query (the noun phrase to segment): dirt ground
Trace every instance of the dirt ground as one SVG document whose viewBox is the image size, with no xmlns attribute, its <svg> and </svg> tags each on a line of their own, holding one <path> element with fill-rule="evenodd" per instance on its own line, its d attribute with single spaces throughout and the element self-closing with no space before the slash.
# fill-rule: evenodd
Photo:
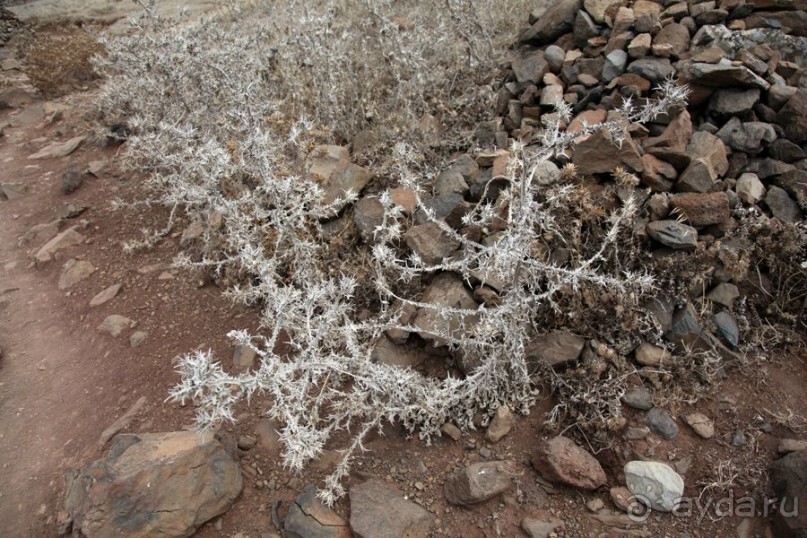
<svg viewBox="0 0 807 538">
<path fill-rule="evenodd" d="M 167 216 L 162 209 L 142 206 L 113 211 L 112 200 L 142 200 L 141 177 L 119 171 L 118 149 L 91 137 L 69 157 L 31 161 L 28 157 L 49 142 L 88 133 L 91 123 L 92 89 L 59 99 L 66 109 L 56 122 L 44 116 L 45 104 L 39 101 L 17 110 L 0 110 L 0 124 L 11 122 L 0 139 L 0 182 L 22 182 L 28 189 L 22 198 L 0 202 L 0 527 L 0 537 L 56 536 L 55 519 L 64 490 L 63 474 L 66 468 L 83 466 L 103 455 L 98 436 L 143 396 L 147 403 L 124 431 L 141 432 L 169 431 L 185 428 L 192 422 L 193 409 L 166 400 L 169 389 L 179 380 L 172 367 L 175 356 L 194 350 L 211 348 L 221 357 L 230 357 L 234 351 L 225 334 L 232 329 L 255 326 L 257 313 L 227 301 L 214 284 L 169 266 L 178 252 L 182 224 L 153 250 L 129 256 L 123 253 L 121 242 L 139 238 L 142 227 L 162 227 Z M 470 432 L 457 442 L 445 437 L 428 447 L 391 425 L 383 436 L 368 441 L 369 452 L 356 464 L 350 481 L 376 476 L 393 485 L 436 515 L 435 535 L 466 537 L 524 536 L 518 525 L 524 517 L 547 511 L 565 522 L 559 536 L 738 537 L 771 536 L 765 518 L 717 517 L 714 512 L 684 518 L 654 514 L 646 522 L 626 528 L 604 525 L 585 506 L 596 497 L 605 503 L 604 515 L 614 510 L 606 489 L 587 494 L 542 483 L 528 465 L 538 439 L 548 434 L 542 427 L 553 401 L 546 395 L 530 416 L 519 418 L 514 431 L 494 446 L 485 441 L 484 431 Z M 805 438 L 804 423 L 783 420 L 787 416 L 807 417 L 807 401 L 803 397 L 807 371 L 804 351 L 796 349 L 732 369 L 717 396 L 676 410 L 677 417 L 696 409 L 715 419 L 716 437 L 704 441 L 681 422 L 681 432 L 672 442 L 653 438 L 625 442 L 597 455 L 613 485 L 619 485 L 622 465 L 631 458 L 648 457 L 670 462 L 685 475 L 688 495 L 707 499 L 768 492 L 767 472 L 781 438 Z M 282 467 L 270 424 L 260 416 L 265 402 L 257 401 L 241 408 L 237 425 L 225 425 L 220 433 L 235 440 L 256 436 L 257 446 L 241 454 L 246 488 L 232 509 L 199 530 L 198 537 L 262 537 L 276 534 L 273 511 L 281 520 L 290 503 L 309 483 L 320 483 L 339 455 L 333 449 L 301 476 L 290 475 Z M 510 493 L 468 509 L 448 506 L 443 497 L 444 478 L 459 465 L 498 459 L 513 459 L 525 470 Z M 60 253 L 59 258 L 40 265 L 32 262 L 38 244 L 20 245 L 20 238 L 35 225 L 53 221 L 66 203 L 88 208 L 78 216 L 63 221 L 61 229 L 76 225 L 89 241 Z M 70 258 L 90 261 L 96 269 L 90 277 L 64 292 L 56 287 L 63 264 Z M 108 162 L 96 177 L 88 177 L 77 191 L 65 196 L 60 189 L 62 175 L 67 169 L 86 170 L 91 162 Z M 135 319 L 137 326 L 116 338 L 97 330 L 98 325 L 111 313 Z M 123 290 L 108 303 L 93 308 L 88 303 L 99 291 L 120 282 Z M 143 346 L 132 348 L 128 338 L 135 329 L 149 333 Z M 53 8 L 53 1 L 41 0 L 14 9 Z M 640 413 L 625 410 L 630 426 L 642 426 Z M 736 448 L 731 442 L 739 429 L 745 433 L 745 441 Z M 343 500 L 335 510 L 348 518 L 349 504 Z M 82 13 L 89 3 L 65 2 Z"/>
</svg>

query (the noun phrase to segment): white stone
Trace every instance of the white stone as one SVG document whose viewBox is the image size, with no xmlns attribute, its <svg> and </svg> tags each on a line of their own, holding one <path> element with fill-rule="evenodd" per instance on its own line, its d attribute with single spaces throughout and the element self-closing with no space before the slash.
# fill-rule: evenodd
<svg viewBox="0 0 807 538">
<path fill-rule="evenodd" d="M 624 473 L 628 488 L 639 501 L 655 510 L 665 512 L 673 511 L 684 495 L 684 479 L 668 465 L 658 462 L 631 461 L 624 466 Z"/>
</svg>

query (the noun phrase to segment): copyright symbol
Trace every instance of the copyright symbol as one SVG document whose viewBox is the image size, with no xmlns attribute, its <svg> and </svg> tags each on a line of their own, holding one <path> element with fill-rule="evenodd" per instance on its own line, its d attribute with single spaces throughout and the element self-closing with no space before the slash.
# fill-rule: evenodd
<svg viewBox="0 0 807 538">
<path fill-rule="evenodd" d="M 651 513 L 650 502 L 647 498 L 641 495 L 634 495 L 629 501 L 627 507 L 627 514 L 630 520 L 637 523 L 643 523 L 647 520 Z"/>
</svg>

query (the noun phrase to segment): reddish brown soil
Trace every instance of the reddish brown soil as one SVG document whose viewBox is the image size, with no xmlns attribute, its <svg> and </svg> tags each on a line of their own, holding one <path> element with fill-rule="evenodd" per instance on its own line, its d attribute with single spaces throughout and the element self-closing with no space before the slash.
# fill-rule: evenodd
<svg viewBox="0 0 807 538">
<path fill-rule="evenodd" d="M 167 269 L 179 249 L 177 233 L 162 241 L 153 251 L 125 256 L 120 242 L 140 237 L 140 228 L 163 226 L 167 213 L 154 208 L 111 210 L 111 199 L 135 200 L 143 197 L 141 178 L 118 172 L 116 150 L 87 143 L 67 158 L 31 162 L 28 157 L 45 143 L 37 138 L 65 138 L 83 133 L 88 126 L 82 119 L 92 95 L 73 95 L 64 118 L 51 126 L 41 121 L 26 127 L 7 128 L 0 142 L 0 181 L 22 181 L 29 187 L 23 199 L 0 202 L 0 345 L 4 353 L 0 361 L 0 537 L 56 536 L 55 518 L 64 489 L 62 474 L 66 468 L 82 466 L 103 455 L 98 436 L 143 395 L 148 403 L 125 432 L 180 430 L 192 422 L 192 408 L 165 401 L 169 390 L 177 381 L 172 362 L 176 356 L 198 348 L 210 348 L 228 361 L 233 349 L 225 335 L 230 329 L 256 326 L 256 312 L 229 303 L 214 284 L 199 285 L 199 276 Z M 593 521 L 583 504 L 597 496 L 612 510 L 607 489 L 588 494 L 562 488 L 546 492 L 528 465 L 552 402 L 546 397 L 529 417 L 520 418 L 514 431 L 493 447 L 486 444 L 482 431 L 472 432 L 458 442 L 442 437 L 429 448 L 394 427 L 366 444 L 370 451 L 356 464 L 351 482 L 377 475 L 437 515 L 436 534 L 465 537 L 524 536 L 518 528 L 521 518 L 545 509 L 567 522 L 562 536 L 617 536 L 621 532 Z M 795 351 L 731 371 L 718 396 L 676 411 L 678 416 L 696 409 L 715 419 L 717 433 L 711 441 L 702 440 L 680 421 L 681 432 L 674 441 L 632 442 L 598 454 L 613 485 L 619 485 L 621 465 L 635 454 L 672 462 L 692 459 L 686 478 L 688 495 L 699 496 L 702 483 L 711 482 L 718 461 L 733 461 L 741 471 L 759 468 L 755 483 L 735 487 L 735 496 L 767 488 L 767 473 L 780 438 L 806 436 L 774 423 L 771 433 L 760 432 L 758 417 L 767 417 L 765 410 L 807 416 L 807 401 L 803 397 L 807 379 L 804 351 Z M 241 456 L 247 485 L 231 511 L 200 529 L 198 537 L 237 536 L 262 537 L 274 534 L 272 510 L 277 501 L 280 518 L 307 483 L 319 483 L 339 455 L 332 450 L 300 477 L 291 475 L 282 468 L 277 449 L 259 444 Z M 514 491 L 468 509 L 448 506 L 442 498 L 445 475 L 460 465 L 484 459 L 513 459 L 524 468 Z M 88 243 L 62 252 L 59 259 L 35 267 L 30 248 L 18 246 L 18 239 L 32 226 L 53 220 L 57 209 L 66 202 L 90 207 L 82 216 L 64 223 L 64 228 L 86 219 Z M 632 535 L 677 537 L 686 530 L 693 536 L 737 536 L 738 518 L 681 518 L 655 514 Z M 137 329 L 150 333 L 143 347 L 130 348 L 128 331 L 116 339 L 95 329 L 110 314 L 122 314 L 137 321 Z M 87 179 L 78 191 L 67 196 L 60 193 L 60 174 L 69 167 L 83 169 L 90 161 L 109 158 L 111 165 L 97 178 Z M 59 291 L 56 284 L 62 266 L 71 256 L 91 261 L 97 272 L 67 292 Z M 238 423 L 221 431 L 236 437 L 255 434 L 263 403 L 255 400 L 249 409 L 244 405 Z M 98 292 L 116 282 L 124 283 L 121 293 L 108 303 L 92 309 L 88 302 Z M 734 449 L 730 442 L 737 428 L 746 430 L 747 445 Z M 753 519 L 749 536 L 765 536 L 766 520 Z M 640 414 L 626 411 L 631 425 L 641 425 Z M 336 511 L 348 518 L 349 504 L 342 500 Z M 13 112 L 0 110 L 0 124 Z M 142 269 L 157 264 L 163 268 L 144 273 Z"/>
</svg>

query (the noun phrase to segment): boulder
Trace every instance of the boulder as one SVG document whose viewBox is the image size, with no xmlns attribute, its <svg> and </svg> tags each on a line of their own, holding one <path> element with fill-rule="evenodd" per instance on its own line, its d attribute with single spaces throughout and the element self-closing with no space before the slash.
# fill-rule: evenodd
<svg viewBox="0 0 807 538">
<path fill-rule="evenodd" d="M 83 469 L 68 471 L 65 510 L 72 522 L 74 533 L 85 536 L 170 537 L 189 537 L 203 524 L 226 511 L 241 492 L 242 479 L 238 463 L 211 434 L 200 435 L 192 431 L 150 434 L 122 434 L 114 437 L 108 455 Z"/>
</svg>

